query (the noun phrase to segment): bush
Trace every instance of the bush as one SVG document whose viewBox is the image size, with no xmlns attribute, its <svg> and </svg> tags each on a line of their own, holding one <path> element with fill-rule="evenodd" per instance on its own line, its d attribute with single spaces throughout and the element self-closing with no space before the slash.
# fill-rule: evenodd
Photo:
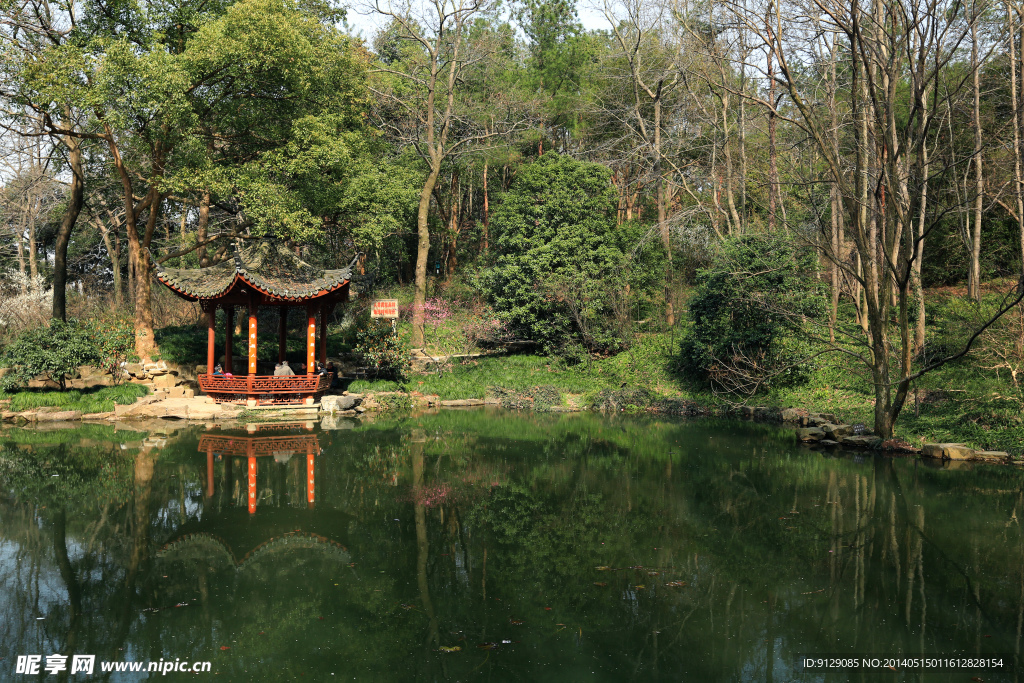
<svg viewBox="0 0 1024 683">
<path fill-rule="evenodd" d="M 48 325 L 28 330 L 20 334 L 5 350 L 4 357 L 6 366 L 10 369 L 0 382 L 0 386 L 6 392 L 25 385 L 35 376 L 44 375 L 58 384 L 62 391 L 66 388 L 66 379 L 77 372 L 78 367 L 84 364 L 100 363 L 101 357 L 100 352 L 91 338 L 87 327 L 74 320 L 67 321 L 51 320 Z"/>
<path fill-rule="evenodd" d="M 376 370 L 378 375 L 400 380 L 404 378 L 406 372 L 410 366 L 410 352 L 407 344 L 394 333 L 389 322 L 380 320 L 372 320 L 368 326 L 358 332 L 355 350 L 364 360 L 368 365 Z"/>
<path fill-rule="evenodd" d="M 808 359 L 812 351 L 804 325 L 808 320 L 823 317 L 827 311 L 823 285 L 814 278 L 816 262 L 813 252 L 801 249 L 788 240 L 764 235 L 733 238 L 725 242 L 714 256 L 709 267 L 699 271 L 696 288 L 689 305 L 690 326 L 681 346 L 678 366 L 686 374 L 703 382 L 709 382 L 714 389 L 745 396 L 774 387 L 798 385 L 807 381 L 814 366 Z"/>
<path fill-rule="evenodd" d="M 581 162 L 551 152 L 519 170 L 514 184 L 495 213 L 491 224 L 497 237 L 495 246 L 496 262 L 479 277 L 480 288 L 511 332 L 542 344 L 546 352 L 560 354 L 570 349 L 583 347 L 587 351 L 616 350 L 625 338 L 616 322 L 616 308 L 629 311 L 632 304 L 617 305 L 616 297 L 629 291 L 625 256 L 618 242 L 615 217 L 615 197 L 608 169 L 597 164 Z"/>
<path fill-rule="evenodd" d="M 123 378 L 123 362 L 138 361 L 134 346 L 134 329 L 133 322 L 126 318 L 110 318 L 108 319 L 90 319 L 82 323 L 84 330 L 90 341 L 94 346 L 99 360 L 99 365 L 103 370 L 112 375 L 116 382 Z"/>
</svg>

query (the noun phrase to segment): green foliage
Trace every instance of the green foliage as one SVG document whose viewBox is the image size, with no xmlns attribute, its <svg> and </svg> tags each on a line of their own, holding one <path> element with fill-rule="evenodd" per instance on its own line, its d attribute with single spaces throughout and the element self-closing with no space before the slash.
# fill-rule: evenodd
<svg viewBox="0 0 1024 683">
<path fill-rule="evenodd" d="M 404 376 L 411 363 L 410 358 L 410 352 L 407 343 L 393 332 L 389 321 L 375 319 L 357 334 L 358 342 L 354 351 L 361 356 L 368 365 L 376 370 L 379 375 L 389 377 L 400 381 Z"/>
<path fill-rule="evenodd" d="M 402 393 L 391 393 L 376 396 L 376 400 L 380 411 L 389 412 L 407 411 L 412 409 L 412 401 L 408 394 Z"/>
<path fill-rule="evenodd" d="M 0 382 L 4 392 L 24 385 L 35 376 L 44 375 L 58 384 L 62 390 L 66 387 L 66 379 L 75 373 L 80 365 L 101 362 L 100 350 L 91 338 L 89 327 L 74 320 L 67 321 L 51 320 L 48 325 L 24 331 L 5 350 L 4 357 L 5 365 L 10 369 Z"/>
<path fill-rule="evenodd" d="M 553 152 L 522 168 L 491 222 L 497 236 L 495 264 L 480 276 L 480 288 L 512 332 L 540 342 L 548 353 L 565 353 L 581 346 L 589 351 L 616 349 L 624 342 L 615 325 L 614 295 L 627 287 L 622 271 L 625 259 L 615 235 L 615 197 L 608 169 L 596 164 L 580 162 Z"/>
<path fill-rule="evenodd" d="M 77 410 L 83 413 L 95 413 L 112 411 L 115 404 L 124 405 L 132 404 L 139 398 L 149 393 L 148 388 L 142 385 L 129 383 L 116 386 L 88 390 L 54 391 L 37 391 L 29 390 L 16 393 L 11 396 L 10 409 L 14 411 L 25 411 L 43 407 L 58 407 L 64 410 Z"/>
<path fill-rule="evenodd" d="M 121 363 L 138 360 L 134 347 L 135 338 L 133 321 L 127 318 L 116 318 L 82 320 L 82 323 L 86 334 L 96 350 L 99 366 L 117 380 L 121 378 Z"/>
<path fill-rule="evenodd" d="M 749 395 L 776 386 L 789 386 L 806 382 L 814 368 L 808 358 L 813 350 L 803 330 L 805 321 L 823 316 L 826 310 L 822 284 L 814 279 L 815 255 L 809 250 L 802 250 L 791 241 L 770 236 L 756 235 L 727 240 L 714 256 L 709 267 L 699 272 L 696 290 L 689 303 L 690 327 L 683 342 L 679 357 L 679 366 L 687 375 L 730 393 Z"/>
</svg>

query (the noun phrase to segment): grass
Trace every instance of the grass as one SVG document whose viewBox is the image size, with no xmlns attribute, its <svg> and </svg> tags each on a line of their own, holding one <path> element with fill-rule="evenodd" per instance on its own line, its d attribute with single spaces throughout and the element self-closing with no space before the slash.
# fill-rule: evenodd
<svg viewBox="0 0 1024 683">
<path fill-rule="evenodd" d="M 85 413 L 97 413 L 113 411 L 115 404 L 127 405 L 135 402 L 139 397 L 147 395 L 149 391 L 147 387 L 136 384 L 120 384 L 122 385 L 85 390 L 70 390 L 66 391 L 48 390 L 26 390 L 10 394 L 0 395 L 0 398 L 10 399 L 9 409 L 16 412 L 28 411 L 44 407 L 56 407 L 66 411 L 76 410 Z"/>
<path fill-rule="evenodd" d="M 689 399 L 706 406 L 726 404 L 725 398 L 687 383 L 672 373 L 672 339 L 666 334 L 641 335 L 632 348 L 620 354 L 568 368 L 556 359 L 532 355 L 486 357 L 456 364 L 441 372 L 414 373 L 402 385 L 386 380 L 355 380 L 348 389 L 357 392 L 409 390 L 439 396 L 441 400 L 487 397 L 489 386 L 523 392 L 537 386 L 557 387 L 565 405 L 569 394 L 580 396 L 579 405 L 590 405 L 600 391 L 642 387 L 658 398 Z M 974 447 L 1024 454 L 1024 396 L 1017 392 L 1005 373 L 1000 375 L 980 367 L 971 357 L 927 374 L 915 386 L 930 393 L 916 409 L 912 395 L 898 419 L 895 432 L 897 437 L 918 445 L 924 442 L 962 442 Z M 816 369 L 808 385 L 774 390 L 746 401 L 747 405 L 805 408 L 813 412 L 833 413 L 844 423 L 873 425 L 873 391 L 866 371 L 845 356 L 836 356 Z"/>
</svg>

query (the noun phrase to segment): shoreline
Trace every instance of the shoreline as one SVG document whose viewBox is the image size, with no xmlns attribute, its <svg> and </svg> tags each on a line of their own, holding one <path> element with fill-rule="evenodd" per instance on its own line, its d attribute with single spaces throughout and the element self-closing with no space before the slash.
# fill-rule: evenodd
<svg viewBox="0 0 1024 683">
<path fill-rule="evenodd" d="M 1015 457 L 1004 451 L 988 451 L 971 448 L 961 443 L 923 443 L 920 448 L 900 439 L 881 440 L 862 424 L 846 424 L 831 413 L 821 413 L 797 407 L 710 405 L 689 399 L 656 398 L 645 390 L 607 390 L 599 393 L 592 405 L 584 405 L 578 396 L 558 394 L 539 386 L 524 393 L 492 386 L 486 398 L 445 399 L 416 392 L 379 392 L 330 394 L 323 397 L 320 403 L 308 406 L 253 408 L 230 404 L 217 404 L 201 396 L 185 398 L 147 395 L 128 405 L 117 405 L 113 412 L 93 413 L 42 408 L 19 412 L 4 410 L 0 416 L 4 423 L 48 429 L 72 428 L 79 424 L 98 423 L 136 425 L 157 420 L 168 425 L 183 421 L 188 422 L 254 424 L 260 422 L 290 421 L 319 424 L 326 430 L 354 428 L 346 418 L 359 417 L 421 409 L 472 409 L 500 407 L 512 411 L 544 413 L 569 413 L 588 412 L 641 414 L 745 420 L 777 424 L 793 430 L 796 441 L 820 449 L 844 448 L 871 451 L 897 456 L 916 456 L 924 459 L 1024 465 L 1024 457 Z"/>
</svg>

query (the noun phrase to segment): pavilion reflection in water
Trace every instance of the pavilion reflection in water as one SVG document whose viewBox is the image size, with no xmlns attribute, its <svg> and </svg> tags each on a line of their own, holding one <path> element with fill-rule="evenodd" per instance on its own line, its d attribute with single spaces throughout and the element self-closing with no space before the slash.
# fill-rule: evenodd
<svg viewBox="0 0 1024 683">
<path fill-rule="evenodd" d="M 306 466 L 306 501 L 311 508 L 315 503 L 315 479 L 316 457 L 321 451 L 318 438 L 312 433 L 303 433 L 313 430 L 312 422 L 292 424 L 252 425 L 245 433 L 238 431 L 208 432 L 201 437 L 198 450 L 207 454 L 207 498 L 213 498 L 215 491 L 215 462 L 223 459 L 227 475 L 225 479 L 229 480 L 234 460 L 244 458 L 247 472 L 246 483 L 248 510 L 250 514 L 256 513 L 257 503 L 257 485 L 259 469 L 259 457 L 272 457 L 275 463 L 287 465 L 295 455 L 304 455 Z"/>
<path fill-rule="evenodd" d="M 350 515 L 327 506 L 316 510 L 316 472 L 321 446 L 312 422 L 249 426 L 245 429 L 211 430 L 200 436 L 198 450 L 206 454 L 206 485 L 202 516 L 183 524 L 157 554 L 158 559 L 240 567 L 252 564 L 257 558 L 277 556 L 281 553 L 316 551 L 320 554 L 338 555 L 337 560 L 347 562 L 350 556 L 343 542 L 352 519 Z"/>
</svg>

